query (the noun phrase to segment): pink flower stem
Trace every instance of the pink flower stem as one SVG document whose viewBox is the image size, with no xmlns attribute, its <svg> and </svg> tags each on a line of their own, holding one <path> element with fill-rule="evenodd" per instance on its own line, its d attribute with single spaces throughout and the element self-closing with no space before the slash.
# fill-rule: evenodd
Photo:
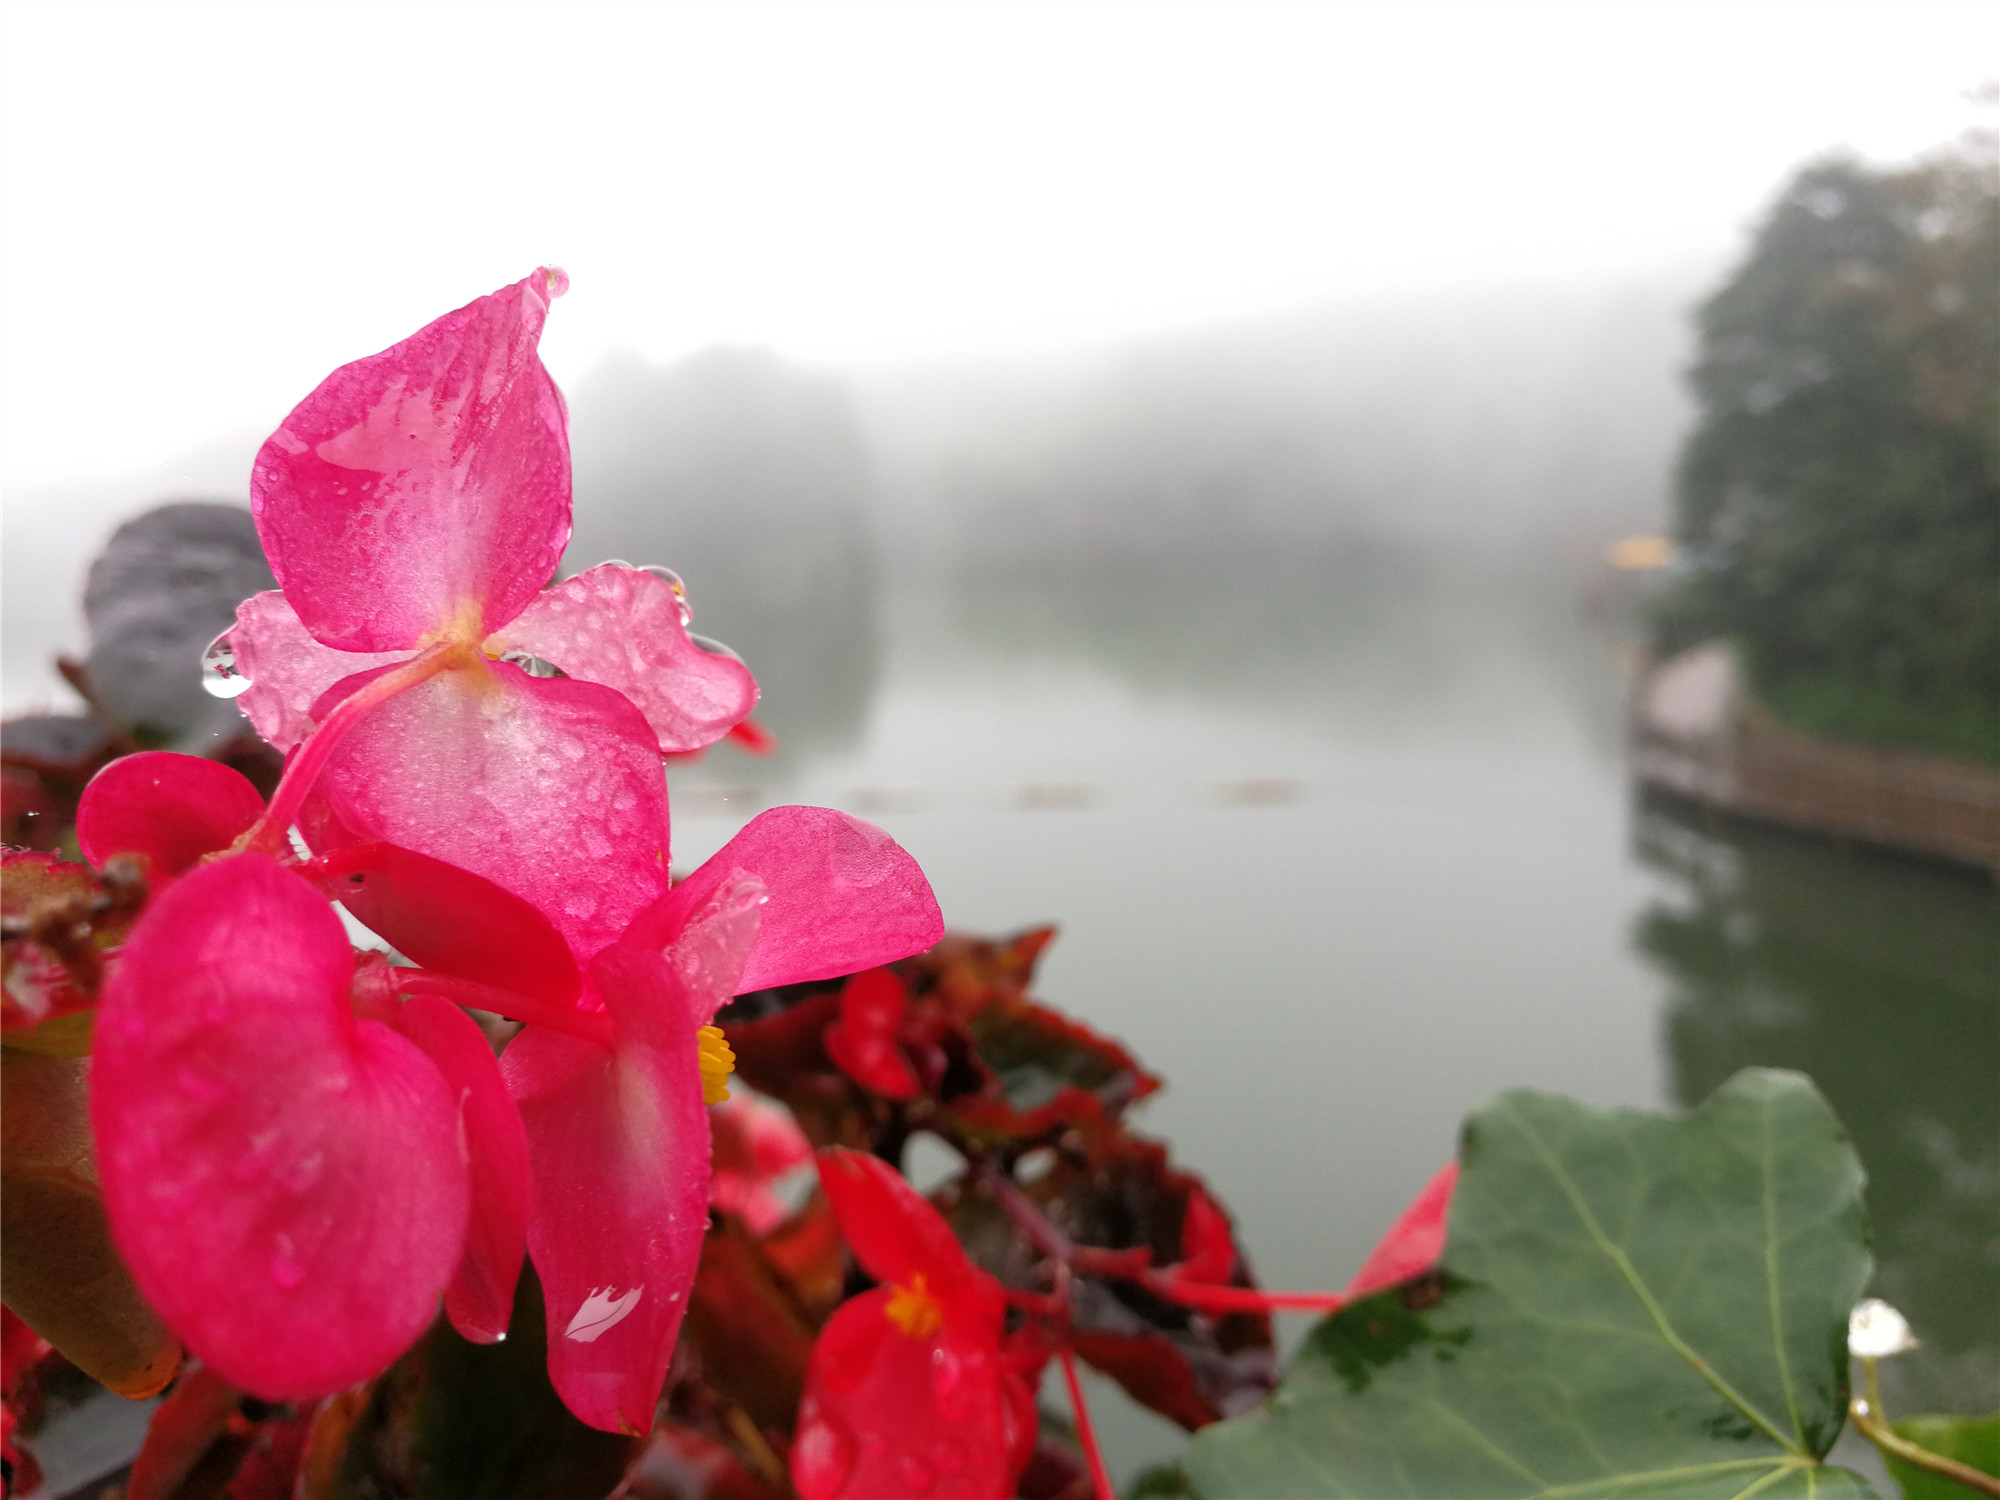
<svg viewBox="0 0 2000 1500">
<path fill-rule="evenodd" d="M 1161 1297 L 1200 1312 L 1219 1314 L 1291 1311 L 1332 1312 L 1345 1305 L 1345 1299 L 1338 1293 L 1306 1292 L 1273 1292 L 1251 1287 L 1211 1285 L 1183 1281 L 1169 1274 L 1146 1272 L 1138 1278 L 1146 1288 Z"/>
<path fill-rule="evenodd" d="M 610 1047 L 616 1039 L 615 1025 L 608 1014 L 545 1001 L 476 981 L 424 969 L 395 967 L 389 970 L 389 986 L 398 994 L 426 994 L 438 996 L 462 1007 L 487 1011 L 530 1025 L 536 1025 Z"/>
<path fill-rule="evenodd" d="M 1116 1500 L 1116 1492 L 1112 1484 L 1098 1444 L 1071 1350 L 1066 1344 L 1058 1351 L 1076 1423 L 1077 1434 L 1089 1465 L 1095 1500 Z"/>
<path fill-rule="evenodd" d="M 264 814 L 239 842 L 237 848 L 280 856 L 286 847 L 287 834 L 313 785 L 341 738 L 365 715 L 390 698 L 461 662 L 468 648 L 452 640 L 435 645 L 373 679 L 340 702 L 292 755 Z"/>
</svg>

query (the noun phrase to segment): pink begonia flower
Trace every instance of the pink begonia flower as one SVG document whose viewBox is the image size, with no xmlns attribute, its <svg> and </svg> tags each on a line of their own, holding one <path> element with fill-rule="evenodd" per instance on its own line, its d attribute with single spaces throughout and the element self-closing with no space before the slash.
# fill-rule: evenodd
<svg viewBox="0 0 2000 1500">
<path fill-rule="evenodd" d="M 456 1015 L 444 1000 L 476 1004 L 529 1022 L 499 1063 L 513 1105 L 487 1090 L 467 1099 L 473 1220 L 447 1301 L 454 1322 L 470 1338 L 490 1340 L 503 1332 L 523 1234 L 540 1274 L 550 1315 L 549 1369 L 563 1400 L 583 1420 L 611 1431 L 643 1431 L 651 1422 L 699 1260 L 712 1155 L 705 1104 L 721 1098 L 731 1061 L 720 1032 L 707 1024 L 731 995 L 775 985 L 832 977 L 927 950 L 943 933 L 935 898 L 916 863 L 882 831 L 831 809 L 772 808 L 637 918 L 580 973 L 555 931 L 533 908 L 500 887 L 416 853 L 376 843 L 337 847 L 288 873 L 262 855 L 231 855 L 197 868 L 141 920 L 145 944 L 177 955 L 186 991 L 198 990 L 208 967 L 227 971 L 220 987 L 260 982 L 254 976 L 265 952 L 311 950 L 314 939 L 241 905 L 232 918 L 220 897 L 205 908 L 182 905 L 184 889 L 211 890 L 217 870 L 273 870 L 297 901 L 309 880 L 355 909 L 399 948 L 439 973 L 383 965 L 350 980 L 356 994 L 379 1009 L 402 993 L 402 1031 L 422 1047 Z M 255 1064 L 261 1035 L 234 1032 L 235 1010 L 204 1028 L 149 1033 L 126 1001 L 117 1044 L 146 1061 L 108 1084 L 101 1107 L 107 1128 L 184 1141 L 196 1173 L 239 1155 L 248 1105 L 219 1084 L 198 1133 L 146 1098 L 138 1077 L 178 1077 L 182 1064 L 206 1079 L 228 1072 L 211 1060 L 228 1051 L 252 1101 L 263 1097 L 268 1075 Z M 203 790 L 235 774 L 211 763 L 163 753 L 114 762 L 87 790 L 80 813 L 85 842 L 102 855 L 155 848 L 178 826 L 177 789 Z M 284 1327 L 273 1339 L 270 1368 L 236 1362 L 226 1327 L 221 1334 L 201 1334 L 216 1305 L 200 1296 L 157 1304 L 190 1343 L 251 1390 L 304 1394 L 300 1382 L 321 1378 L 314 1363 L 288 1378 L 292 1354 L 310 1342 Z M 181 1256 L 174 1219 L 148 1212 L 146 1163 L 129 1166 L 128 1196 L 111 1198 L 122 1242 L 172 1268 Z M 477 1148 L 518 1107 L 528 1160 L 518 1171 Z M 328 1095 L 310 1063 L 310 1047 L 294 1037 L 283 1081 L 305 1100 Z M 330 1256 L 311 1271 L 344 1286 L 368 1286 L 381 1266 Z M 264 1179 L 243 1182 L 241 1212 L 249 1214 L 272 1184 Z M 251 813 L 216 822 L 219 837 Z M 366 1347 L 378 1352 L 395 1341 L 387 1332 Z M 664 843 L 665 827 L 632 830 Z"/>
<path fill-rule="evenodd" d="M 362 874 L 352 904 L 383 932 L 415 910 L 393 942 L 456 974 L 369 970 L 348 985 L 356 1000 L 390 1016 L 396 994 L 482 1006 L 529 1021 L 500 1064 L 526 1134 L 530 1188 L 526 1238 L 550 1307 L 549 1373 L 571 1411 L 607 1431 L 650 1427 L 706 1231 L 710 1144 L 703 1100 L 720 1096 L 732 1059 L 710 1019 L 733 993 L 869 968 L 928 948 L 943 932 L 935 901 L 915 862 L 880 831 L 831 811 L 789 807 L 764 814 L 682 885 L 669 889 L 667 800 L 659 755 L 709 744 L 749 713 L 756 689 L 746 670 L 687 637 L 680 590 L 649 572 L 607 565 L 543 593 L 569 531 L 568 461 L 561 403 L 534 350 L 556 277 L 540 273 L 440 320 L 394 349 L 334 372 L 263 449 L 253 482 L 253 510 L 283 593 L 248 600 L 227 640 L 251 685 L 239 700 L 268 739 L 292 753 L 278 793 L 230 855 L 184 875 L 159 908 L 193 918 L 192 894 L 253 867 L 326 906 L 304 883 L 271 861 L 295 817 L 317 858 L 301 868 L 324 881 Z M 247 1081 L 202 1099 L 207 1111 L 146 1111 L 136 1064 L 105 1087 L 107 1124 L 133 1106 L 127 1185 L 143 1184 L 172 1141 L 186 1148 L 190 1202 L 208 1188 L 229 1145 L 280 1105 L 257 1068 L 268 1045 L 275 1079 L 308 1100 L 287 1123 L 302 1138 L 332 1117 L 346 1128 L 342 1173 L 300 1196 L 300 1215 L 337 1203 L 354 1218 L 343 1241 L 317 1217 L 310 1306 L 332 1305 L 403 1255 L 416 1283 L 323 1358 L 292 1330 L 253 1350 L 214 1273 L 193 1272 L 161 1311 L 204 1323 L 191 1347 L 220 1350 L 249 1388 L 293 1391 L 390 1357 L 461 1251 L 489 1274 L 459 1277 L 469 1299 L 500 1282 L 499 1236 L 481 1232 L 477 1164 L 453 1176 L 423 1147 L 389 1169 L 391 1210 L 421 1187 L 434 1201 L 368 1245 L 353 1238 L 374 1221 L 356 1187 L 392 1127 L 436 1124 L 396 1032 L 327 1004 L 337 962 L 273 921 L 202 948 L 155 921 L 153 975 L 181 964 L 178 983 L 204 1022 L 151 1039 L 128 1003 L 116 1044 L 157 1070 L 190 1056 L 228 1056 Z M 452 913 L 451 879 L 497 888 L 547 916 L 564 951 L 539 944 L 535 982 L 480 960 Z M 375 1071 L 408 1087 L 356 1093 L 380 1118 L 315 1089 L 302 1055 L 353 1033 L 384 1053 Z M 192 1243 L 235 1272 L 270 1222 L 248 1194 Z M 286 1032 L 236 997 L 272 990 L 258 964 L 318 951 L 321 968 L 275 985 L 299 1026 Z M 157 1281 L 180 1267 L 159 1236 L 138 1235 Z M 534 676 L 499 658 L 515 652 L 556 665 L 567 677 Z M 300 1240 L 289 1227 L 271 1262 L 289 1282 Z M 339 1251 L 368 1264 L 344 1275 Z"/>
<path fill-rule="evenodd" d="M 548 308 L 567 280 L 549 268 L 444 316 L 393 348 L 335 370 L 290 416 L 259 452 L 252 479 L 252 512 L 281 590 L 246 600 L 225 640 L 248 687 L 237 700 L 267 741 L 289 752 L 363 683 L 402 666 L 401 692 L 349 729 L 316 779 L 327 809 L 349 840 L 379 840 L 432 855 L 512 889 L 549 914 L 584 963 L 665 889 L 664 848 L 621 853 L 620 827 L 647 826 L 665 802 L 658 755 L 698 749 L 726 735 L 755 706 L 756 682 L 737 659 L 705 650 L 685 631 L 686 599 L 677 584 L 646 570 L 607 563 L 547 589 L 570 532 L 570 470 L 564 404 L 535 351 Z M 530 676 L 509 655 L 551 664 L 569 679 Z M 551 847 L 580 856 L 553 869 Z"/>
<path fill-rule="evenodd" d="M 607 1431 L 643 1432 L 649 1428 L 694 1279 L 707 1220 L 712 1148 L 704 1102 L 720 1102 L 732 1060 L 712 1017 L 732 995 L 767 987 L 830 977 L 924 951 L 942 936 L 942 919 L 916 862 L 879 829 L 825 808 L 781 807 L 760 815 L 713 857 L 634 920 L 619 940 L 592 958 L 586 975 L 584 1019 L 601 1025 L 595 1038 L 553 1026 L 531 1024 L 504 1051 L 500 1065 L 527 1128 L 533 1189 L 528 1241 L 549 1308 L 549 1369 L 557 1392 L 576 1416 Z"/>
<path fill-rule="evenodd" d="M 323 895 L 266 855 L 243 852 L 199 866 L 158 897 L 135 929 L 103 993 L 93 1049 L 90 1114 L 107 1208 L 116 1239 L 144 1295 L 199 1356 L 228 1380 L 270 1401 L 322 1396 L 378 1374 L 429 1326 L 442 1293 L 462 1332 L 489 1341 L 503 1330 L 526 1225 L 527 1145 L 490 1050 L 476 1025 L 450 1003 L 420 993 L 398 1001 L 385 964 L 356 967 L 354 951 Z"/>
</svg>

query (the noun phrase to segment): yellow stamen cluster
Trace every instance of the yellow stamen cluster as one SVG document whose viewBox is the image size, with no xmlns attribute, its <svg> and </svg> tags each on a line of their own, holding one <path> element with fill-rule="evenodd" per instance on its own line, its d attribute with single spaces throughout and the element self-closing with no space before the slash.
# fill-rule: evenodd
<svg viewBox="0 0 2000 1500">
<path fill-rule="evenodd" d="M 924 1275 L 918 1272 L 908 1284 L 895 1284 L 886 1311 L 889 1318 L 904 1334 L 914 1339 L 929 1338 L 943 1322 L 942 1307 L 928 1291 Z"/>
<path fill-rule="evenodd" d="M 729 1099 L 727 1083 L 735 1067 L 735 1056 L 720 1028 L 708 1024 L 700 1028 L 698 1034 L 699 1064 L 702 1081 L 704 1103 L 711 1106 Z"/>
</svg>

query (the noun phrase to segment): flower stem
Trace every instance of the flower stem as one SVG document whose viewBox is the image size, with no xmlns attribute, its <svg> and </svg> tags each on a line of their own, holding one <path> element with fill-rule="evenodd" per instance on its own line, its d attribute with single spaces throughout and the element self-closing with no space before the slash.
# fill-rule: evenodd
<svg viewBox="0 0 2000 1500">
<path fill-rule="evenodd" d="M 1346 1301 L 1340 1294 L 1328 1292 L 1275 1292 L 1252 1287 L 1213 1285 L 1183 1281 L 1168 1274 L 1149 1272 L 1139 1278 L 1148 1290 L 1165 1299 L 1201 1312 L 1218 1314 L 1293 1311 L 1328 1312 L 1338 1310 Z"/>
<path fill-rule="evenodd" d="M 425 969 L 400 967 L 389 970 L 389 982 L 395 993 L 435 995 L 463 1007 L 489 1011 L 529 1025 L 535 1025 L 608 1046 L 616 1042 L 615 1026 L 609 1014 L 546 1001 L 480 982 Z"/>
<path fill-rule="evenodd" d="M 1932 1452 L 1894 1432 L 1885 1419 L 1880 1398 L 1875 1359 L 1863 1356 L 1865 1394 L 1853 1397 L 1850 1415 L 1856 1427 L 1885 1453 L 1911 1465 L 1945 1477 L 1979 1494 L 2000 1498 L 2000 1479 L 1945 1456 Z"/>
<path fill-rule="evenodd" d="M 1274 1292 L 1256 1288 L 1190 1282 L 1151 1267 L 1147 1249 L 1115 1250 L 1074 1244 L 1004 1172 L 989 1161 L 981 1163 L 981 1176 L 1003 1210 L 1040 1254 L 1061 1268 L 1080 1273 L 1116 1277 L 1136 1282 L 1162 1298 L 1203 1313 L 1220 1314 L 1292 1311 L 1331 1312 L 1345 1304 L 1343 1295 L 1330 1292 Z"/>
<path fill-rule="evenodd" d="M 469 649 L 460 642 L 448 641 L 433 646 L 370 681 L 341 701 L 293 753 L 264 814 L 235 847 L 280 856 L 286 845 L 287 834 L 307 796 L 337 744 L 358 721 L 383 702 L 459 663 Z"/>
<path fill-rule="evenodd" d="M 1076 1424 L 1077 1434 L 1089 1465 L 1095 1500 L 1118 1500 L 1100 1450 L 1071 1350 L 1066 1344 L 1058 1351 Z"/>
</svg>

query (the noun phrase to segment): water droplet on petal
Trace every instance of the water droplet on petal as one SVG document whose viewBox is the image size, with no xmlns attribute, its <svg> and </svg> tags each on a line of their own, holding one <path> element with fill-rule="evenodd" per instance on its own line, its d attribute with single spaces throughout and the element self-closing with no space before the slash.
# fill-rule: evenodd
<svg viewBox="0 0 2000 1500">
<path fill-rule="evenodd" d="M 685 629 L 692 619 L 692 610 L 688 598 L 685 583 L 675 571 L 662 565 L 640 565 L 635 570 L 649 574 L 668 584 L 675 596 L 681 626 Z"/>
<path fill-rule="evenodd" d="M 507 1338 L 507 1332 L 503 1331 L 495 1335 L 494 1343 L 504 1343 Z"/>
<path fill-rule="evenodd" d="M 229 631 L 223 631 L 208 645 L 201 659 L 201 683 L 206 692 L 219 699 L 232 699 L 247 691 L 255 684 L 239 670 Z"/>
<path fill-rule="evenodd" d="M 514 651 L 505 653 L 500 657 L 501 661 L 517 666 L 529 676 L 542 679 L 566 678 L 567 674 L 554 664 L 525 652 Z"/>
<path fill-rule="evenodd" d="M 898 1464 L 898 1475 L 911 1493 L 921 1493 L 931 1489 L 935 1475 L 930 1465 L 914 1454 L 905 1454 Z"/>
<path fill-rule="evenodd" d="M 570 289 L 570 278 L 564 269 L 552 264 L 541 268 L 547 284 L 547 294 L 553 300 L 562 296 Z"/>
<path fill-rule="evenodd" d="M 284 1175 L 283 1184 L 288 1191 L 303 1194 L 317 1182 L 322 1173 L 324 1162 L 323 1154 L 313 1153 L 295 1162 Z"/>
<path fill-rule="evenodd" d="M 277 1237 L 277 1249 L 271 1264 L 271 1274 L 274 1282 L 282 1289 L 291 1290 L 301 1285 L 305 1278 L 304 1268 L 289 1237 L 281 1233 Z"/>
<path fill-rule="evenodd" d="M 742 664 L 743 657 L 723 643 L 708 637 L 690 633 L 689 638 L 693 644 L 706 653 L 727 658 Z"/>
<path fill-rule="evenodd" d="M 800 1492 L 814 1494 L 834 1494 L 841 1490 L 855 1463 L 856 1451 L 854 1439 L 845 1426 L 809 1398 L 802 1405 L 791 1454 L 792 1474 Z"/>
</svg>

